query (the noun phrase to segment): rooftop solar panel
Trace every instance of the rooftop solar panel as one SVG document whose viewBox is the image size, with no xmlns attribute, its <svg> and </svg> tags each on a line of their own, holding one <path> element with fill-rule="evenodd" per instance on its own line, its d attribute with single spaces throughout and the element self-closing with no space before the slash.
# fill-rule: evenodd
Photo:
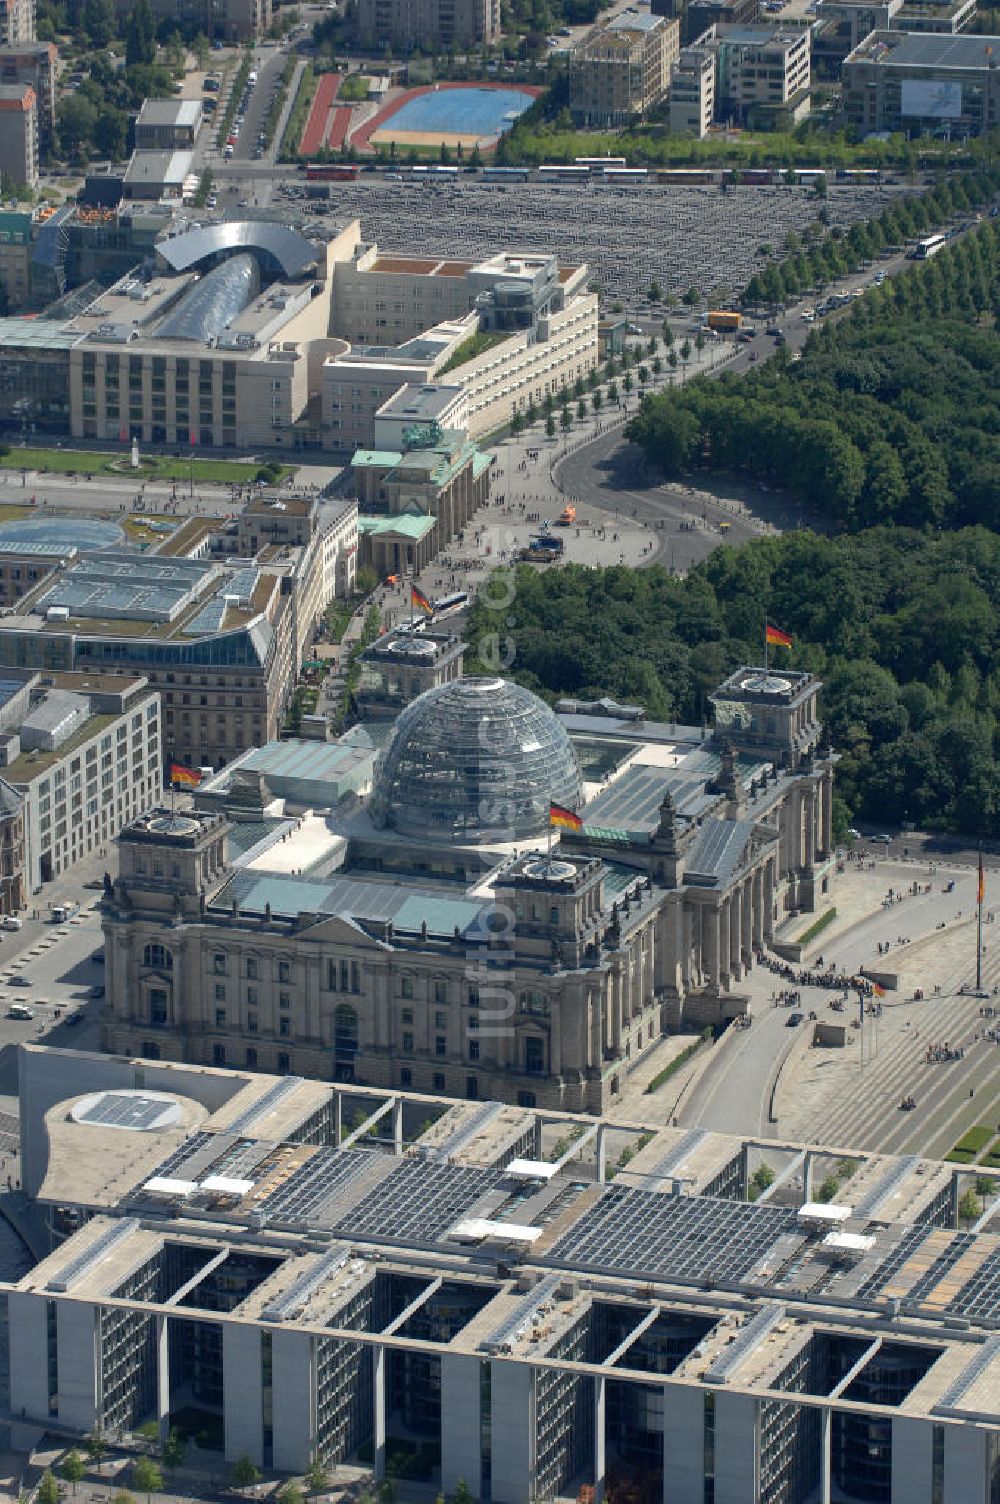
<svg viewBox="0 0 1000 1504">
<path fill-rule="evenodd" d="M 99 1098 L 79 1117 L 79 1121 L 93 1125 L 106 1125 L 120 1128 L 149 1129 L 154 1126 L 171 1104 L 155 1098 L 107 1093 Z"/>
<path fill-rule="evenodd" d="M 334 1230 L 339 1236 L 378 1239 L 394 1242 L 425 1244 L 441 1237 L 459 1220 L 470 1215 L 475 1204 L 491 1191 L 498 1189 L 505 1181 L 504 1173 L 483 1168 L 407 1159 L 401 1162 L 374 1190 L 354 1207 L 336 1224 Z"/>
<path fill-rule="evenodd" d="M 696 1281 L 711 1279 L 723 1282 L 739 1282 L 781 1236 L 796 1227 L 796 1211 L 772 1206 L 759 1206 L 707 1197 L 673 1196 L 610 1185 L 585 1214 L 552 1245 L 547 1261 L 627 1272 L 648 1277 Z"/>
<path fill-rule="evenodd" d="M 343 1150 L 320 1148 L 304 1162 L 301 1168 L 260 1203 L 260 1208 L 271 1221 L 318 1225 L 334 1213 L 334 1201 L 374 1164 L 384 1158 L 378 1150 Z"/>
</svg>

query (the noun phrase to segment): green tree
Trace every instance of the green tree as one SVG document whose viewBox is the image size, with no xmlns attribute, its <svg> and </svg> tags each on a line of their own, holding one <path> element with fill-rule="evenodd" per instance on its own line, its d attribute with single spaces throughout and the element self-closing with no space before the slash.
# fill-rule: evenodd
<svg viewBox="0 0 1000 1504">
<path fill-rule="evenodd" d="M 36 1495 L 36 1504 L 59 1504 L 59 1488 L 56 1479 L 52 1473 L 51 1469 L 46 1469 L 39 1483 Z"/>
<path fill-rule="evenodd" d="M 683 301 L 686 306 L 695 307 L 701 302 L 701 295 L 700 290 L 692 284 L 683 295 Z"/>
<path fill-rule="evenodd" d="M 113 0 L 85 0 L 82 13 L 83 27 L 90 45 L 95 48 L 106 48 L 116 33 L 115 13 Z"/>
<path fill-rule="evenodd" d="M 626 394 L 630 394 L 633 389 L 634 384 L 631 372 L 626 371 L 622 381 L 623 388 Z"/>
<path fill-rule="evenodd" d="M 706 338 L 703 332 L 700 329 L 695 339 L 695 346 L 700 355 L 706 343 Z"/>
<path fill-rule="evenodd" d="M 73 1493 L 76 1494 L 78 1484 L 85 1474 L 85 1465 L 80 1453 L 75 1450 L 69 1450 L 63 1459 L 60 1469 L 61 1475 L 65 1481 L 71 1485 Z"/>
<path fill-rule="evenodd" d="M 187 1440 L 183 1433 L 172 1427 L 161 1448 L 161 1460 L 164 1467 L 171 1473 L 175 1471 L 183 1465 L 187 1447 Z M 359 570 L 356 582 L 360 577 L 363 571 Z"/>
<path fill-rule="evenodd" d="M 257 1482 L 260 1477 L 260 1471 L 250 1458 L 244 1454 L 235 1460 L 232 1465 L 230 1473 L 232 1485 L 245 1494 L 247 1489 Z"/>
<path fill-rule="evenodd" d="M 968 1224 L 977 1220 L 981 1212 L 982 1208 L 980 1199 L 973 1188 L 969 1188 L 960 1197 L 957 1206 L 957 1212 L 959 1220 Z"/>
<path fill-rule="evenodd" d="M 602 393 L 596 389 L 592 394 L 591 399 L 591 404 L 595 415 L 599 415 L 602 409 L 603 403 Z"/>
<path fill-rule="evenodd" d="M 619 392 L 617 384 L 614 380 L 610 382 L 608 390 L 608 400 L 613 403 L 619 403 Z"/>
<path fill-rule="evenodd" d="M 452 1497 L 452 1504 L 475 1504 L 475 1497 L 464 1478 L 459 1478 L 455 1491 Z"/>
<path fill-rule="evenodd" d="M 582 421 L 586 419 L 587 415 L 587 405 L 585 400 L 582 396 L 578 401 L 576 410 L 578 420 Z"/>
<path fill-rule="evenodd" d="M 94 147 L 100 155 L 114 161 L 119 161 L 124 158 L 126 149 L 126 118 L 123 112 L 116 109 L 102 109 L 97 115 L 92 134 Z"/>
<path fill-rule="evenodd" d="M 163 1490 L 163 1478 L 161 1470 L 157 1463 L 150 1457 L 139 1457 L 134 1464 L 132 1470 L 132 1482 L 137 1491 L 146 1495 L 148 1502 L 152 1495 Z"/>
<path fill-rule="evenodd" d="M 330 1476 L 329 1468 L 323 1459 L 316 1454 L 311 1461 L 305 1476 L 305 1483 L 310 1493 L 321 1493 L 329 1486 Z"/>
<path fill-rule="evenodd" d="M 100 1431 L 95 1428 L 84 1440 L 84 1449 L 88 1457 L 100 1471 L 108 1449 L 106 1440 Z"/>
<path fill-rule="evenodd" d="M 524 416 L 520 410 L 515 410 L 511 419 L 511 433 L 516 436 L 523 432 L 525 425 Z"/>
<path fill-rule="evenodd" d="M 287 1481 L 277 1493 L 277 1504 L 303 1504 L 304 1496 L 302 1491 L 297 1484 L 292 1481 Z"/>
<path fill-rule="evenodd" d="M 689 360 L 692 352 L 692 348 L 689 340 L 685 339 L 680 348 L 679 353 L 681 361 L 686 364 Z"/>
<path fill-rule="evenodd" d="M 561 410 L 559 422 L 561 430 L 565 433 L 568 432 L 572 425 L 572 420 L 568 406 L 563 406 Z"/>
<path fill-rule="evenodd" d="M 556 431 L 556 424 L 552 412 L 547 414 L 545 421 L 545 431 L 548 438 L 554 438 Z"/>
<path fill-rule="evenodd" d="M 118 1489 L 113 1496 L 113 1504 L 137 1504 L 134 1497 L 128 1490 L 122 1489 Z"/>
<path fill-rule="evenodd" d="M 125 58 L 127 69 L 137 65 L 152 65 L 156 60 L 156 30 L 155 19 L 148 0 L 137 0 L 130 10 L 126 27 L 125 38 L 126 47 Z"/>
<path fill-rule="evenodd" d="M 75 92 L 61 97 L 58 102 L 56 116 L 58 141 L 62 152 L 73 161 L 85 156 L 92 141 L 98 117 L 97 108 L 85 94 Z"/>
<path fill-rule="evenodd" d="M 651 302 L 656 303 L 662 301 L 663 295 L 663 290 L 661 285 L 658 280 L 654 279 L 651 283 L 648 292 L 648 297 Z"/>
</svg>

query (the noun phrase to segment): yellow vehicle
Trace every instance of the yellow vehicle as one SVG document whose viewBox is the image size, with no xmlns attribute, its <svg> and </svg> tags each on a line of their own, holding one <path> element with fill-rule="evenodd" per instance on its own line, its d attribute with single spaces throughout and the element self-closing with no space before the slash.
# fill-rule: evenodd
<svg viewBox="0 0 1000 1504">
<path fill-rule="evenodd" d="M 742 315 L 739 311 L 723 310 L 713 310 L 708 313 L 707 324 L 709 328 L 723 332 L 738 332 L 742 323 Z"/>
</svg>

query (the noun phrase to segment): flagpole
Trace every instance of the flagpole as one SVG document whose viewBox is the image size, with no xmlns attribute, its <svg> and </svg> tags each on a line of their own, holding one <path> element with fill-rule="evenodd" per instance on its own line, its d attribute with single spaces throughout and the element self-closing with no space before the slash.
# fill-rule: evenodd
<svg viewBox="0 0 1000 1504">
<path fill-rule="evenodd" d="M 978 881 L 977 894 L 978 902 L 977 925 L 976 990 L 978 994 L 982 989 L 982 926 L 984 891 L 984 875 L 982 851 L 980 849 L 978 864 Z"/>
<path fill-rule="evenodd" d="M 767 678 L 768 672 L 768 651 L 767 620 L 766 611 L 765 609 L 764 628 L 764 677 Z"/>
</svg>

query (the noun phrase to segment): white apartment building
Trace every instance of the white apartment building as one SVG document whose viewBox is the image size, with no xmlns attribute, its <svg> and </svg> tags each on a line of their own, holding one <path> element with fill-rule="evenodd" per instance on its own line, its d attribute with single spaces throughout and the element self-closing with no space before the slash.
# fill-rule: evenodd
<svg viewBox="0 0 1000 1504">
<path fill-rule="evenodd" d="M 28 893 L 111 842 L 124 827 L 161 799 L 163 750 L 160 733 L 160 698 L 145 677 L 74 673 L 13 675 L 17 671 L 5 670 L 16 690 L 3 709 L 13 708 L 18 719 L 3 715 L 3 725 L 10 727 L 0 734 L 0 775 L 24 800 L 25 834 L 25 879 Z"/>
</svg>

